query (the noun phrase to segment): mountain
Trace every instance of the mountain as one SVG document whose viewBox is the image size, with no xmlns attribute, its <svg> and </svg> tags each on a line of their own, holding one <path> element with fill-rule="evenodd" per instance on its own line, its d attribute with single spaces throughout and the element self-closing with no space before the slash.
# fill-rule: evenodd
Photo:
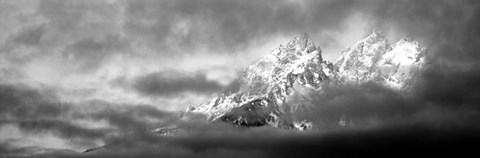
<svg viewBox="0 0 480 158">
<path fill-rule="evenodd" d="M 208 116 L 208 122 L 225 122 L 242 127 L 262 126 L 267 125 L 282 129 L 308 130 L 313 128 L 313 123 L 306 118 L 302 118 L 301 114 L 312 109 L 313 105 L 309 93 L 322 93 L 325 86 L 335 86 L 347 84 L 357 85 L 367 82 L 374 82 L 398 90 L 408 90 L 414 80 L 418 78 L 418 74 L 428 67 L 426 49 L 421 47 L 417 41 L 405 37 L 396 43 L 391 45 L 380 30 L 374 30 L 371 35 L 355 44 L 352 48 L 347 48 L 334 63 L 323 60 L 321 48 L 316 46 L 306 33 L 301 34 L 294 38 L 286 44 L 274 49 L 245 70 L 239 78 L 210 101 L 194 107 L 189 107 L 182 115 L 183 119 L 189 119 L 189 115 L 200 113 Z M 179 135 L 188 133 L 188 129 L 183 129 L 174 125 L 154 129 L 153 132 L 160 135 Z M 350 126 L 354 123 L 343 113 L 336 122 L 338 127 Z M 85 150 L 89 152 L 100 150 L 114 146 L 112 143 L 101 147 Z"/>
<path fill-rule="evenodd" d="M 395 89 L 403 89 L 408 88 L 410 80 L 415 79 L 416 74 L 426 67 L 425 56 L 426 58 L 426 49 L 421 47 L 417 41 L 404 37 L 399 41 L 393 45 L 390 45 L 381 31 L 374 30 L 372 34 L 365 39 L 357 43 L 352 49 L 348 49 L 339 57 L 335 63 L 335 66 L 338 70 L 338 74 L 342 83 L 361 83 L 369 81 L 374 81 Z"/>
<path fill-rule="evenodd" d="M 313 92 L 320 93 L 325 85 L 358 84 L 371 81 L 399 90 L 407 89 L 411 82 L 425 66 L 426 49 L 422 48 L 417 41 L 405 38 L 392 45 L 388 41 L 380 30 L 374 30 L 371 35 L 357 43 L 350 49 L 345 50 L 335 63 L 323 60 L 320 47 L 316 46 L 306 33 L 301 34 L 286 44 L 274 49 L 245 70 L 243 75 L 217 96 L 208 102 L 194 107 L 189 107 L 185 114 L 200 113 L 208 116 L 208 121 L 214 122 L 219 121 L 227 122 L 239 126 L 258 126 L 269 125 L 283 129 L 290 129 L 307 130 L 312 128 L 312 123 L 300 117 L 301 113 L 310 110 L 313 106 L 308 94 Z M 339 122 L 345 121 L 341 117 Z"/>
</svg>

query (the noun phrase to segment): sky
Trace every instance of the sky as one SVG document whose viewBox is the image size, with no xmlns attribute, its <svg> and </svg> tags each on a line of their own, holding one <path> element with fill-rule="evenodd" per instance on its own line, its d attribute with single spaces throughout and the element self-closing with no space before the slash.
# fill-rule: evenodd
<svg viewBox="0 0 480 158">
<path fill-rule="evenodd" d="M 479 3 L 473 0 L 448 1 L 442 0 L 219 0 L 0 0 L 0 151 L 16 156 L 49 149 L 45 157 L 76 157 L 75 153 L 110 142 L 120 142 L 121 153 L 103 153 L 86 156 L 101 157 L 131 156 L 143 153 L 144 157 L 161 155 L 169 157 L 215 157 L 236 156 L 267 157 L 279 150 L 298 154 L 300 150 L 306 150 L 308 154 L 315 152 L 317 147 L 324 147 L 326 155 L 332 154 L 330 148 L 354 147 L 356 142 L 337 144 L 350 137 L 355 137 L 361 142 L 372 145 L 372 135 L 379 133 L 388 133 L 385 138 L 400 139 L 405 137 L 395 135 L 394 129 L 409 131 L 410 127 L 421 127 L 409 133 L 415 138 L 431 131 L 439 131 L 448 137 L 440 140 L 425 140 L 425 144 L 455 143 L 457 132 L 466 131 L 464 137 L 469 138 L 470 126 L 477 124 L 480 100 L 479 69 L 480 51 L 480 18 Z M 303 32 L 307 32 L 316 45 L 320 46 L 325 60 L 335 61 L 345 49 L 368 36 L 374 28 L 383 30 L 390 42 L 394 43 L 404 36 L 415 39 L 432 54 L 435 67 L 423 75 L 423 81 L 408 95 L 392 91 L 376 85 L 366 85 L 358 87 L 340 87 L 318 97 L 326 105 L 316 109 L 315 115 L 336 111 L 340 107 L 361 118 L 370 119 L 367 115 L 379 114 L 379 129 L 354 131 L 298 134 L 261 128 L 240 133 L 223 125 L 203 125 L 196 136 L 174 139 L 154 138 L 143 130 L 153 124 L 160 125 L 178 121 L 172 119 L 178 111 L 208 101 L 237 77 L 246 68 L 268 52 Z M 333 95 L 343 97 L 345 101 L 340 104 L 331 100 Z M 188 127 L 197 128 L 201 123 L 179 122 Z M 251 135 L 265 136 L 258 140 L 252 140 Z M 292 148 L 291 143 L 305 148 Z M 310 140 L 328 140 L 319 142 Z"/>
</svg>

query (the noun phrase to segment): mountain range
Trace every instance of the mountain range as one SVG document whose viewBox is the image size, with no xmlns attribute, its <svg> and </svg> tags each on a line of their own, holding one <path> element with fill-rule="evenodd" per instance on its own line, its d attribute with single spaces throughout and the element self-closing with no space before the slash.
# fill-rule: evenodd
<svg viewBox="0 0 480 158">
<path fill-rule="evenodd" d="M 308 130 L 313 128 L 314 123 L 306 118 L 302 118 L 300 114 L 311 110 L 314 106 L 310 93 L 323 93 L 325 86 L 356 85 L 368 82 L 373 82 L 400 91 L 407 91 L 418 78 L 419 74 L 428 67 L 427 56 L 427 50 L 421 47 L 418 41 L 405 37 L 393 44 L 389 43 L 382 31 L 374 29 L 371 35 L 356 43 L 352 48 L 347 48 L 337 60 L 333 62 L 327 61 L 322 58 L 322 49 L 314 44 L 307 33 L 303 33 L 295 37 L 290 41 L 274 49 L 246 69 L 242 75 L 214 98 L 207 102 L 199 105 L 189 107 L 181 117 L 187 117 L 191 114 L 197 113 L 206 115 L 209 122 L 216 122 L 220 121 L 230 123 L 234 125 L 248 127 L 269 125 L 277 128 L 286 129 Z M 354 123 L 344 120 L 344 116 L 338 116 L 338 126 L 346 126 Z"/>
<path fill-rule="evenodd" d="M 216 97 L 205 103 L 189 107 L 179 115 L 181 120 L 191 120 L 198 119 L 197 114 L 207 116 L 206 121 L 211 123 L 220 122 L 228 123 L 240 127 L 247 127 L 270 126 L 281 129 L 292 130 L 311 130 L 317 122 L 301 115 L 312 110 L 318 103 L 314 103 L 314 99 L 311 94 L 323 94 L 326 87 L 337 87 L 345 85 L 357 86 L 368 82 L 372 82 L 397 91 L 408 91 L 418 78 L 420 73 L 430 67 L 427 49 L 421 47 L 418 41 L 405 37 L 393 44 L 389 43 L 384 34 L 378 30 L 374 30 L 369 36 L 358 42 L 354 46 L 343 51 L 341 56 L 334 62 L 327 61 L 322 58 L 322 51 L 320 47 L 316 46 L 306 33 L 300 34 L 287 43 L 272 50 L 246 69 L 241 76 L 221 92 Z M 186 133 L 190 130 L 174 125 L 168 125 L 153 129 L 154 133 L 160 135 L 180 135 Z M 343 114 L 336 117 L 334 121 L 337 127 L 354 126 L 356 121 Z M 89 149 L 84 152 L 90 152 L 112 147 L 112 143 L 96 148 Z"/>
</svg>

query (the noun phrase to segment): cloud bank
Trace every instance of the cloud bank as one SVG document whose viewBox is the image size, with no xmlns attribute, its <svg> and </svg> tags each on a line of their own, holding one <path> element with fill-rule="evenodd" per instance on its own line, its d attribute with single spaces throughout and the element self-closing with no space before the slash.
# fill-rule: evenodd
<svg viewBox="0 0 480 158">
<path fill-rule="evenodd" d="M 271 1 L 267 0 L 255 1 L 211 0 L 145 1 L 32 1 L 1 1 L 0 50 L 0 153 L 8 157 L 253 157 L 280 157 L 343 156 L 365 154 L 369 156 L 392 156 L 390 153 L 455 155 L 472 153 L 477 148 L 478 136 L 480 73 L 478 64 L 480 47 L 476 42 L 480 40 L 479 4 L 475 1 L 342 1 Z M 265 128 L 239 129 L 225 125 L 178 120 L 176 110 L 187 103 L 200 103 L 222 87 L 220 80 L 226 72 L 239 71 L 264 53 L 255 48 L 281 44 L 274 39 L 286 39 L 299 32 L 308 32 L 323 50 L 324 55 L 340 54 L 340 50 L 365 36 L 375 26 L 382 28 L 393 42 L 404 34 L 418 40 L 432 54 L 432 66 L 408 93 L 394 91 L 372 83 L 358 86 L 327 87 L 324 94 L 316 94 L 317 107 L 303 116 L 318 120 L 314 131 L 303 133 Z M 154 127 L 177 124 L 192 130 L 190 135 L 171 138 L 154 135 L 149 131 Z M 355 126 L 337 130 L 338 117 L 344 114 L 352 119 Z M 79 153 L 83 150 L 98 147 L 104 144 L 114 144 L 90 153 Z M 67 149 L 59 149 L 54 144 L 64 143 Z M 47 144 L 31 143 L 39 139 Z M 55 138 L 61 142 L 48 143 Z"/>
</svg>

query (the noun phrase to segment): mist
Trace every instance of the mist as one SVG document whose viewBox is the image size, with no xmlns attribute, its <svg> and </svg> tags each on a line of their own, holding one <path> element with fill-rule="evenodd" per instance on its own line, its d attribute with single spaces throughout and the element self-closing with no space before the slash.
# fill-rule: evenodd
<svg viewBox="0 0 480 158">
<path fill-rule="evenodd" d="M 427 0 L 423 1 L 331 0 L 301 0 L 297 1 L 249 0 L 244 1 L 224 0 L 178 0 L 174 1 L 126 0 L 86 1 L 27 0 L 12 1 L 1 0 L 0 8 L 0 156 L 5 157 L 285 157 L 356 156 L 467 155 L 478 149 L 480 110 L 480 47 L 477 43 L 480 39 L 480 3 L 472 0 L 449 1 Z M 307 32 L 315 43 L 321 47 L 324 59 L 334 62 L 343 50 L 369 35 L 374 28 L 382 29 L 390 42 L 394 43 L 404 36 L 417 40 L 428 52 L 430 65 L 407 90 L 397 90 L 371 82 L 355 85 L 325 86 L 321 93 L 311 93 L 314 109 L 298 114 L 299 118 L 315 121 L 312 131 L 283 130 L 267 126 L 249 128 L 233 126 L 222 122 L 208 123 L 206 116 L 194 115 L 188 120 L 179 116 L 185 108 L 209 101 L 239 76 L 251 63 L 301 32 Z M 174 137 L 155 134 L 153 129 L 174 126 L 183 130 L 184 134 Z M 347 121 L 348 127 L 339 127 L 340 117 Z"/>
</svg>

